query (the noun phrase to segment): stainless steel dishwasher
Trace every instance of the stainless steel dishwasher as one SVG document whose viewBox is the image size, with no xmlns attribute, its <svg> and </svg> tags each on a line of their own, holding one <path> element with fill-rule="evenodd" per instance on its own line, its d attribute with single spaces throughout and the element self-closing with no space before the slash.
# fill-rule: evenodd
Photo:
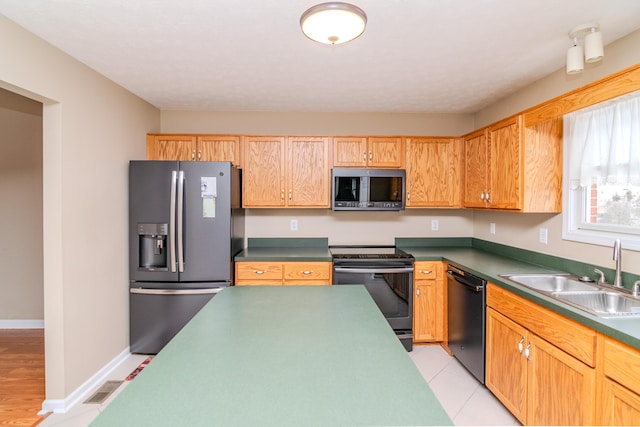
<svg viewBox="0 0 640 427">
<path fill-rule="evenodd" d="M 485 380 L 485 297 L 486 280 L 448 264 L 447 269 L 448 311 L 448 339 L 449 347 L 453 354 L 471 374 L 483 384 Z"/>
</svg>

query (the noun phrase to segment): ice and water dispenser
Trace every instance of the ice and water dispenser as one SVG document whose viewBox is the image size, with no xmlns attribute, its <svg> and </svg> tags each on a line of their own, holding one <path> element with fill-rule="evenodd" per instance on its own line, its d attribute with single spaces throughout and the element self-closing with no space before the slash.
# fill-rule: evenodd
<svg viewBox="0 0 640 427">
<path fill-rule="evenodd" d="M 168 270 L 168 265 L 167 252 L 168 248 L 167 244 L 168 228 L 168 224 L 164 223 L 137 223 L 137 231 L 139 243 L 139 255 L 138 268 L 141 270 L 155 271 L 160 270 Z"/>
</svg>

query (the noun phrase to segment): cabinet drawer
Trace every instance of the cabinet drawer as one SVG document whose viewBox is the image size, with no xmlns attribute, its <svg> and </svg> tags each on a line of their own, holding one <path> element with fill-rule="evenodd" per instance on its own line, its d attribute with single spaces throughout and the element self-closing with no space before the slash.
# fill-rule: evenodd
<svg viewBox="0 0 640 427">
<path fill-rule="evenodd" d="M 281 281 L 283 277 L 283 272 L 282 263 L 262 262 L 238 262 L 236 265 L 236 280 L 240 281 L 263 280 Z"/>
<path fill-rule="evenodd" d="M 442 269 L 442 262 L 435 262 L 419 261 L 414 263 L 414 280 L 431 279 L 436 279 L 441 274 L 439 270 Z"/>
<path fill-rule="evenodd" d="M 532 332 L 590 366 L 594 368 L 597 337 L 596 331 L 512 293 L 492 283 L 489 282 L 486 299 L 486 304 Z"/>
<path fill-rule="evenodd" d="M 308 280 L 329 280 L 331 275 L 331 263 L 327 262 L 284 262 L 284 277 L 285 281 Z"/>
<path fill-rule="evenodd" d="M 640 394 L 640 352 L 632 347 L 613 339 L 605 336 L 604 343 L 604 371 L 605 375 L 628 388 L 638 394 Z"/>
</svg>

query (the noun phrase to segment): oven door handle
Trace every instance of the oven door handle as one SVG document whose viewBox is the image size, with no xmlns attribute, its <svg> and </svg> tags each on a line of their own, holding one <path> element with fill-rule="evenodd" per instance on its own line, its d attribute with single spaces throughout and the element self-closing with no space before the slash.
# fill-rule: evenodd
<svg viewBox="0 0 640 427">
<path fill-rule="evenodd" d="M 334 272 L 337 273 L 399 273 L 406 273 L 414 271 L 413 267 L 384 268 L 362 268 L 340 267 L 334 267 Z"/>
</svg>

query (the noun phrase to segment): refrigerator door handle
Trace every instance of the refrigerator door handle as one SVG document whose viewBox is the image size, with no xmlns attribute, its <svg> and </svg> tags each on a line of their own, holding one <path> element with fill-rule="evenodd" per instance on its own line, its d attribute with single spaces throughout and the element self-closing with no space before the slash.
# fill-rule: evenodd
<svg viewBox="0 0 640 427">
<path fill-rule="evenodd" d="M 178 189 L 177 202 L 178 206 L 177 213 L 177 227 L 178 237 L 177 241 L 178 247 L 178 271 L 183 274 L 184 270 L 184 264 L 183 241 L 183 228 L 184 186 L 184 171 L 178 171 Z"/>
<path fill-rule="evenodd" d="M 170 198 L 170 209 L 169 232 L 170 246 L 169 248 L 171 272 L 174 273 L 176 272 L 176 252 L 175 248 L 176 236 L 176 232 L 175 228 L 176 222 L 176 197 L 177 175 L 177 171 L 172 171 L 171 181 Z"/>
<path fill-rule="evenodd" d="M 218 288 L 196 289 L 155 289 L 133 288 L 129 289 L 131 294 L 154 295 L 197 295 L 216 294 L 222 291 L 225 287 L 220 287 Z"/>
</svg>

